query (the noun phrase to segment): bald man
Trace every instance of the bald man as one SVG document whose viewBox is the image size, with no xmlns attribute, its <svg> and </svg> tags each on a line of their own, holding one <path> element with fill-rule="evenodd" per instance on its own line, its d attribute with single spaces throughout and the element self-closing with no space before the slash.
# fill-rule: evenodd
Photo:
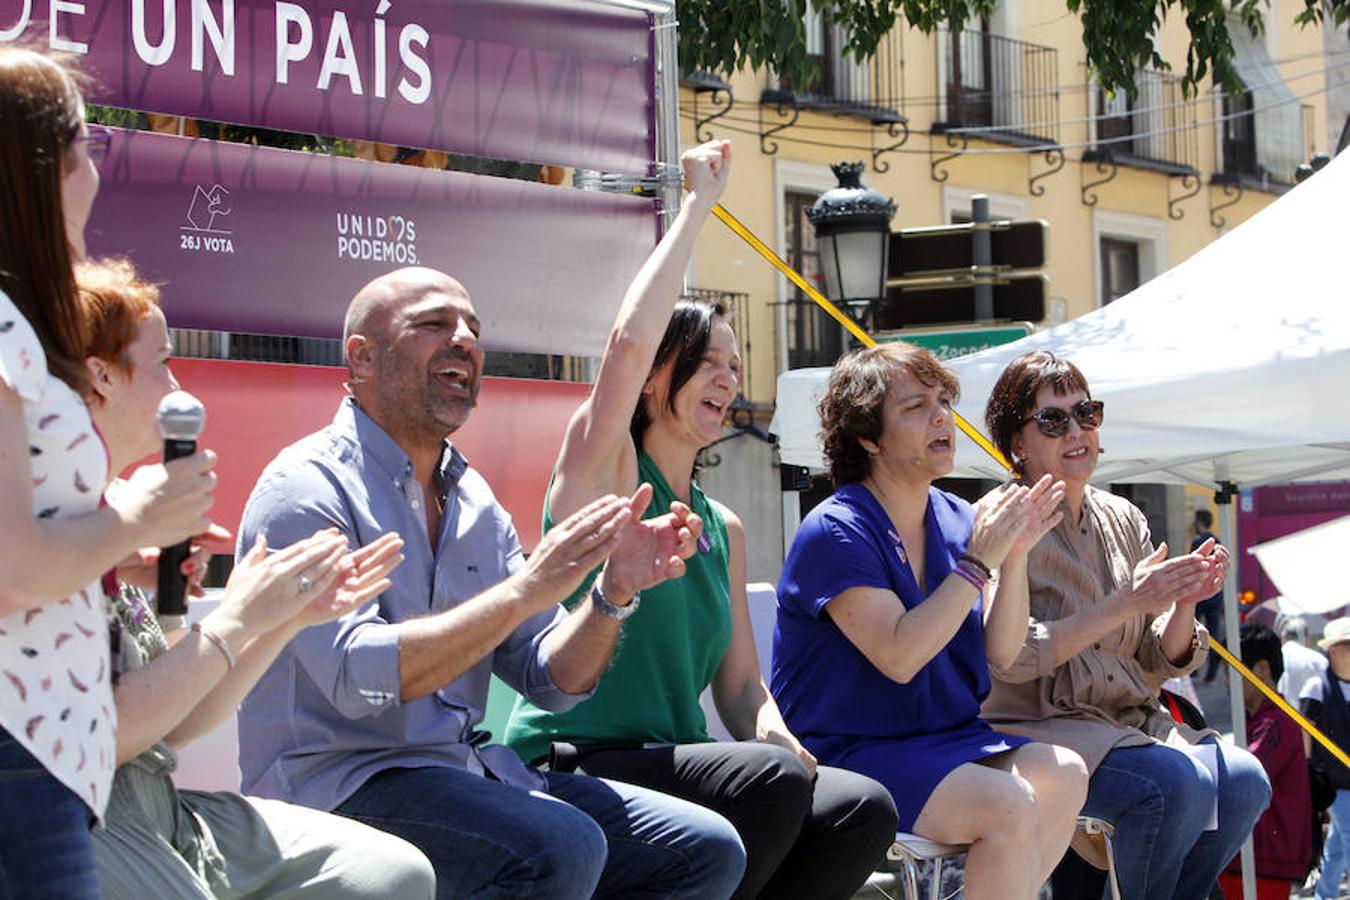
<svg viewBox="0 0 1350 900">
<path fill-rule="evenodd" d="M 537 771 L 479 730 L 492 673 L 545 709 L 565 710 L 586 698 L 603 672 L 640 589 L 681 573 L 702 525 L 683 505 L 656 521 L 636 518 L 650 501 L 649 486 L 629 498 L 602 497 L 552 530 L 526 561 L 510 517 L 448 438 L 468 419 L 477 402 L 483 362 L 478 319 L 465 287 L 440 271 L 410 267 L 367 284 L 350 303 L 344 329 L 349 394 L 330 425 L 287 448 L 267 467 L 248 501 L 240 534 L 241 551 L 261 535 L 278 548 L 325 527 L 338 528 L 356 547 L 391 529 L 404 536 L 406 558 L 378 600 L 332 624 L 306 630 L 282 653 L 238 711 L 244 791 L 335 811 L 403 837 L 423 850 L 436 868 L 438 897 L 730 896 L 741 876 L 745 854 L 731 825 L 707 809 L 648 790 L 567 773 Z M 559 605 L 589 571 L 604 563 L 596 592 L 569 614 Z"/>
</svg>

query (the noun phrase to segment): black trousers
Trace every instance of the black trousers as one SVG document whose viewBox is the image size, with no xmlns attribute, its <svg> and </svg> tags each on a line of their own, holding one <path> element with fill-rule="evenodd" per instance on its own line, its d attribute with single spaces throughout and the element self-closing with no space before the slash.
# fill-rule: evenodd
<svg viewBox="0 0 1350 900">
<path fill-rule="evenodd" d="M 737 830 L 747 851 L 747 869 L 734 897 L 747 899 L 761 896 L 823 900 L 850 898 L 881 862 L 896 833 L 897 815 L 893 800 L 883 786 L 869 778 L 849 771 L 820 766 L 813 781 L 795 755 L 777 746 L 753 742 L 720 742 L 645 749 L 607 749 L 585 754 L 577 771 L 658 790 L 712 809 L 730 821 Z"/>
</svg>

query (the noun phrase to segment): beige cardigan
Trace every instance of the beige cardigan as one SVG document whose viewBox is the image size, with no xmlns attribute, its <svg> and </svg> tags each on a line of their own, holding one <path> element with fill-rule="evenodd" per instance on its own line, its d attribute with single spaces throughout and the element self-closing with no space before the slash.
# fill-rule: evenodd
<svg viewBox="0 0 1350 900">
<path fill-rule="evenodd" d="M 1081 755 L 1092 772 L 1115 747 L 1144 746 L 1156 740 L 1194 743 L 1206 734 L 1175 723 L 1156 698 L 1163 682 L 1170 677 L 1185 675 L 1200 666 L 1208 652 L 1206 630 L 1196 622 L 1198 649 L 1182 667 L 1170 664 L 1159 643 L 1169 615 L 1134 617 L 1055 669 L 1048 624 L 1105 601 L 1111 592 L 1130 585 L 1135 564 L 1154 551 L 1144 514 L 1128 501 L 1088 486 L 1081 526 L 1064 520 L 1033 549 L 1029 557 L 1030 619 L 1026 643 L 1011 666 L 993 669 L 992 690 L 983 707 L 982 716 L 1001 731 L 1071 748 Z"/>
</svg>

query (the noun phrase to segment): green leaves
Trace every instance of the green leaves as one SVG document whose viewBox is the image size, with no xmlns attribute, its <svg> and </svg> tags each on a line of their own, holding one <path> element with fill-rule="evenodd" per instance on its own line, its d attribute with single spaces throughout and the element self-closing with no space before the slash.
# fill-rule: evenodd
<svg viewBox="0 0 1350 900">
<path fill-rule="evenodd" d="M 806 15 L 808 2 L 849 37 L 843 51 L 858 62 L 872 57 L 883 37 L 894 27 L 910 26 L 929 34 L 941 25 L 962 26 L 991 14 L 998 0 L 677 0 L 680 60 L 684 70 L 729 73 L 744 67 L 773 69 L 788 84 L 799 87 L 812 83 L 818 75 L 816 62 L 807 54 Z M 1246 28 L 1254 36 L 1261 34 L 1269 8 L 1266 0 L 1065 0 L 1068 9 L 1082 17 L 1084 50 L 1093 72 L 1105 89 L 1135 94 L 1134 74 L 1139 68 L 1171 69 L 1155 49 L 1153 40 L 1168 14 L 1182 15 L 1191 36 L 1182 85 L 1191 96 L 1208 73 L 1229 89 L 1239 89 L 1229 29 Z M 1340 29 L 1350 23 L 1350 0 L 1305 0 L 1294 21 L 1303 26 L 1320 23 Z"/>
</svg>

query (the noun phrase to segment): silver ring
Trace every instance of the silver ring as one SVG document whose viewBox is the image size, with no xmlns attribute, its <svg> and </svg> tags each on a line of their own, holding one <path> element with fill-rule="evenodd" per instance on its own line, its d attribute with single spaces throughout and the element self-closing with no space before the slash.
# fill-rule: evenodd
<svg viewBox="0 0 1350 900">
<path fill-rule="evenodd" d="M 313 584 L 312 580 L 304 573 L 300 573 L 298 576 L 299 588 L 299 593 L 305 593 L 309 591 Z"/>
</svg>

